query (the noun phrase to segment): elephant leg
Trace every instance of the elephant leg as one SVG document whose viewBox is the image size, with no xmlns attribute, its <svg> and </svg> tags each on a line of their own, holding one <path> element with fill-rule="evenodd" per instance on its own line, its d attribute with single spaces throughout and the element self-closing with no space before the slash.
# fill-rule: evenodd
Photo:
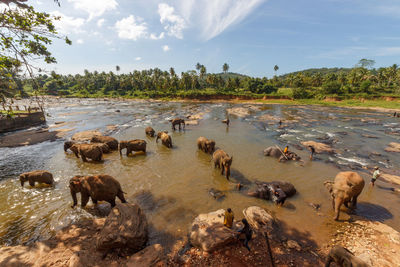
<svg viewBox="0 0 400 267">
<path fill-rule="evenodd" d="M 335 198 L 332 198 L 332 209 L 335 210 Z"/>
<path fill-rule="evenodd" d="M 81 154 L 82 160 L 85 162 L 87 162 L 87 159 L 85 155 Z"/>
<path fill-rule="evenodd" d="M 349 208 L 348 203 L 348 201 L 344 201 L 343 203 L 346 208 Z"/>
<path fill-rule="evenodd" d="M 82 208 L 86 206 L 89 200 L 89 195 L 85 193 L 82 193 L 81 191 L 81 206 Z"/>
<path fill-rule="evenodd" d="M 74 152 L 75 155 L 78 159 L 79 157 L 79 156 L 77 152 Z"/>
<path fill-rule="evenodd" d="M 355 209 L 357 205 L 357 200 L 358 196 L 353 196 L 351 203 L 351 208 L 354 208 Z"/>
<path fill-rule="evenodd" d="M 219 166 L 221 170 L 221 175 L 225 174 L 224 173 L 224 167 L 221 163 L 220 166 Z"/>
<path fill-rule="evenodd" d="M 91 198 L 93 203 L 96 205 L 98 204 L 98 200 L 93 198 Z"/>
<path fill-rule="evenodd" d="M 337 198 L 335 200 L 335 215 L 334 220 L 338 220 L 339 219 L 339 215 L 341 206 L 343 203 L 343 199 Z"/>
<path fill-rule="evenodd" d="M 218 164 L 217 162 L 214 162 L 214 168 L 217 168 Z"/>
<path fill-rule="evenodd" d="M 35 185 L 35 181 L 31 180 L 29 180 L 29 185 L 32 187 L 36 186 Z"/>
<path fill-rule="evenodd" d="M 130 151 L 127 147 L 126 152 L 126 156 L 128 156 L 130 152 Z"/>
<path fill-rule="evenodd" d="M 117 196 L 121 201 L 122 203 L 126 203 L 127 202 L 124 196 L 124 193 L 121 191 L 119 191 L 117 195 Z"/>
<path fill-rule="evenodd" d="M 115 207 L 116 203 L 115 202 L 115 198 L 112 200 L 107 201 L 111 204 L 111 207 Z"/>
</svg>

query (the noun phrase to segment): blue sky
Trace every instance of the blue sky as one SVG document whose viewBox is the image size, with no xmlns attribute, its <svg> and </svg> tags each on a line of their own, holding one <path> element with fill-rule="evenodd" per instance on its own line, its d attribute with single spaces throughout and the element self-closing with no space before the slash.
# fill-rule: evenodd
<svg viewBox="0 0 400 267">
<path fill-rule="evenodd" d="M 165 70 L 172 66 L 178 73 L 194 68 L 197 61 L 206 66 L 208 72 L 221 72 L 222 65 L 226 62 L 230 65 L 230 71 L 260 77 L 273 75 L 273 68 L 276 63 L 279 67 L 279 74 L 315 67 L 352 67 L 362 58 L 375 59 L 376 67 L 400 64 L 400 0 L 160 0 L 60 0 L 61 8 L 51 0 L 29 0 L 30 4 L 39 10 L 61 16 L 61 21 L 56 24 L 60 32 L 67 35 L 74 43 L 70 47 L 59 41 L 53 43 L 51 50 L 58 60 L 58 64 L 45 67 L 49 70 L 55 70 L 60 73 L 82 73 L 84 69 L 104 71 L 115 71 L 115 66 L 119 65 L 122 72 L 158 67 Z"/>
</svg>

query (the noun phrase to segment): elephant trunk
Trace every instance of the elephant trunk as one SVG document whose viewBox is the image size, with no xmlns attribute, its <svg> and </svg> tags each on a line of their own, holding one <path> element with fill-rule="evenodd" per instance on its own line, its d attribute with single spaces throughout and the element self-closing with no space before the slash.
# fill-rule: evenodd
<svg viewBox="0 0 400 267">
<path fill-rule="evenodd" d="M 75 207 L 77 205 L 77 201 L 76 192 L 72 189 L 70 190 L 73 201 L 73 206 L 71 207 Z"/>
<path fill-rule="evenodd" d="M 226 177 L 228 181 L 229 180 L 230 174 L 230 166 L 225 166 Z"/>
</svg>

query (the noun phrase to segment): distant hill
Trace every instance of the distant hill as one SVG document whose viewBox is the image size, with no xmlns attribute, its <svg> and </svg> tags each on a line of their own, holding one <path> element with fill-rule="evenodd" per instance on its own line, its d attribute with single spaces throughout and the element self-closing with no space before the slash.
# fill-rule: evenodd
<svg viewBox="0 0 400 267">
<path fill-rule="evenodd" d="M 351 68 L 312 68 L 308 69 L 305 69 L 305 70 L 288 73 L 287 73 L 278 77 L 285 78 L 290 75 L 293 74 L 295 75 L 301 72 L 301 73 L 306 74 L 313 74 L 320 73 L 323 75 L 333 73 L 340 73 L 342 72 L 347 73 L 351 71 Z"/>
</svg>

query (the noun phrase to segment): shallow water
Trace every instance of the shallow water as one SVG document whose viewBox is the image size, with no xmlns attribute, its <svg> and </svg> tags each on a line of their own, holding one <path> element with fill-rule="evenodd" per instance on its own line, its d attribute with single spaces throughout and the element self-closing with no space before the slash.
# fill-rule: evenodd
<svg viewBox="0 0 400 267">
<path fill-rule="evenodd" d="M 136 101 L 61 99 L 48 105 L 48 125 L 52 126 L 61 121 L 67 122 L 60 128 L 73 129 L 67 137 L 78 131 L 96 129 L 108 133 L 120 140 L 140 138 L 148 142 L 147 154 L 127 157 L 116 152 L 106 154 L 104 164 L 84 163 L 73 155 L 63 151 L 63 140 L 42 143 L 25 147 L 0 149 L 0 213 L 0 244 L 22 244 L 49 237 L 62 227 L 83 217 L 92 217 L 93 210 L 91 201 L 87 210 L 70 208 L 72 201 L 67 184 L 70 178 L 78 174 L 109 174 L 119 180 L 129 202 L 138 202 L 144 210 L 151 224 L 150 243 L 160 242 L 166 244 L 186 234 L 192 220 L 197 214 L 232 207 L 237 219 L 243 217 L 242 211 L 245 207 L 256 205 L 273 211 L 279 219 L 307 234 L 318 243 L 327 241 L 328 235 L 339 223 L 333 222 L 333 214 L 328 193 L 323 186 L 323 181 L 333 177 L 341 170 L 356 169 L 365 178 L 366 186 L 359 199 L 359 207 L 355 213 L 369 219 L 380 220 L 400 231 L 400 197 L 386 189 L 393 186 L 379 181 L 373 190 L 368 186 L 370 174 L 363 172 L 362 166 L 378 165 L 398 172 L 399 155 L 383 151 L 389 142 L 398 142 L 399 136 L 387 133 L 400 131 L 400 121 L 386 114 L 372 111 L 310 106 L 257 105 L 249 116 L 242 118 L 231 116 L 231 125 L 228 129 L 220 120 L 225 118 L 226 109 L 235 106 L 248 106 L 223 103 L 211 104 Z M 248 197 L 234 189 L 237 182 L 249 187 L 256 180 L 265 181 L 282 180 L 292 182 L 299 192 L 296 196 L 287 200 L 283 207 L 278 207 L 267 201 Z M 197 150 L 196 139 L 200 136 L 214 139 L 218 146 L 234 157 L 230 182 L 212 167 L 211 156 Z M 21 187 L 18 178 L 19 173 L 35 169 L 46 169 L 53 173 L 56 181 L 55 188 L 42 187 L 38 188 Z M 276 144 L 282 147 L 287 144 L 304 159 L 304 165 L 295 162 L 279 163 L 273 158 L 263 157 L 263 148 Z M 330 143 L 338 153 L 334 155 L 316 155 L 316 160 L 310 163 L 307 150 L 297 150 L 294 146 L 304 140 L 311 140 Z M 174 117 L 199 113 L 204 112 L 204 117 L 197 126 L 186 126 L 186 130 L 172 132 L 168 120 Z M 171 133 L 174 149 L 168 149 L 145 136 L 144 127 L 151 125 L 157 130 L 167 130 Z M 275 122 L 270 124 L 261 117 L 266 114 L 283 119 L 285 127 L 280 129 Z M 218 202 L 207 193 L 210 188 L 221 190 L 227 196 Z M 322 204 L 318 213 L 309 206 L 309 202 Z M 341 212 L 340 218 L 346 220 L 350 217 L 346 212 Z M 370 156 L 370 152 L 379 152 L 381 156 Z M 99 210 L 105 210 L 107 205 L 102 203 Z M 114 130 L 108 125 L 118 125 Z M 362 134 L 375 137 L 367 138 Z"/>
</svg>

